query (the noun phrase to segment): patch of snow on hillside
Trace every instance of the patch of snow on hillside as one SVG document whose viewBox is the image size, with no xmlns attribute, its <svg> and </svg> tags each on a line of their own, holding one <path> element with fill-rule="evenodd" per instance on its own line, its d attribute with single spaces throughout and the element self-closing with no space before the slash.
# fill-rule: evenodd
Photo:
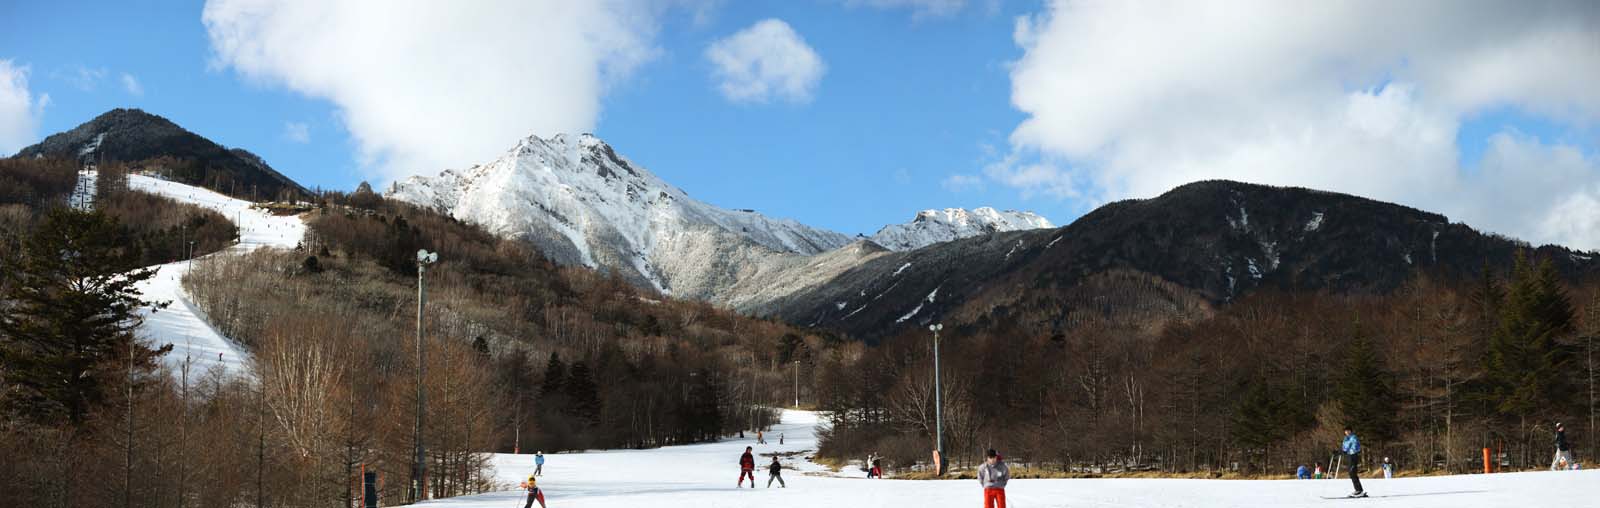
<svg viewBox="0 0 1600 508">
<path fill-rule="evenodd" d="M 894 271 L 890 276 L 893 277 L 900 275 L 904 270 L 912 266 L 912 262 L 907 262 Z"/>
<path fill-rule="evenodd" d="M 1056 227 L 1048 220 L 1031 212 L 1010 210 L 1000 211 L 990 207 L 981 207 L 970 211 L 962 208 L 930 209 L 919 212 L 910 222 L 885 226 L 870 238 L 875 243 L 891 250 L 902 251 L 915 250 L 929 245 L 998 232 Z"/>
<path fill-rule="evenodd" d="M 1318 211 L 1313 213 L 1312 218 L 1305 224 L 1304 229 L 1305 232 L 1312 232 L 1318 230 L 1323 223 L 1324 217 L 1324 212 Z"/>
<path fill-rule="evenodd" d="M 920 303 L 909 312 L 896 320 L 896 323 L 902 323 L 910 319 L 918 313 L 924 305 Z"/>
</svg>

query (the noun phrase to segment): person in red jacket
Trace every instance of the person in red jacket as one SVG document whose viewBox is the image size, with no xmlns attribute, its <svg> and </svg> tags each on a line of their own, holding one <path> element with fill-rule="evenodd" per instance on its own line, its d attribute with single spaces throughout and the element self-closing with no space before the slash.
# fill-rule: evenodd
<svg viewBox="0 0 1600 508">
<path fill-rule="evenodd" d="M 754 460 L 752 452 L 753 447 L 747 446 L 745 451 L 739 460 L 741 471 L 737 487 L 742 487 L 743 480 L 748 476 L 751 482 L 751 488 L 755 488 L 755 478 L 753 473 L 755 466 Z"/>
</svg>

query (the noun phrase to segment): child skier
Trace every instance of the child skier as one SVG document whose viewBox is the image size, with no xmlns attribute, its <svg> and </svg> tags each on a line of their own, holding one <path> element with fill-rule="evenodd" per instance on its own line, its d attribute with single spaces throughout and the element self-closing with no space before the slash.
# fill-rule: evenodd
<svg viewBox="0 0 1600 508">
<path fill-rule="evenodd" d="M 545 461 L 542 451 L 537 451 L 535 459 L 536 468 L 534 474 L 535 475 L 542 475 L 542 467 Z"/>
<path fill-rule="evenodd" d="M 1009 478 L 1009 469 L 995 450 L 991 449 L 986 452 L 986 462 L 978 467 L 977 476 L 983 490 L 984 508 L 1006 508 L 1005 488 Z"/>
<path fill-rule="evenodd" d="M 737 487 L 742 489 L 742 483 L 746 477 L 749 477 L 753 488 L 755 488 L 755 481 L 753 471 L 755 466 L 752 452 L 754 447 L 747 446 L 745 451 L 742 455 L 739 460 L 741 471 Z"/>
<path fill-rule="evenodd" d="M 768 465 L 769 475 L 769 480 L 767 484 L 767 488 L 770 488 L 773 480 L 777 480 L 781 488 L 786 488 L 786 485 L 781 475 L 782 466 L 779 461 L 778 457 L 774 456 L 772 462 Z"/>
<path fill-rule="evenodd" d="M 1394 469 L 1394 465 L 1388 457 L 1384 457 L 1381 466 L 1383 473 L 1385 479 L 1392 479 Z"/>
<path fill-rule="evenodd" d="M 524 508 L 531 508 L 533 504 L 536 500 L 541 508 L 546 508 L 545 500 L 541 490 L 537 487 L 536 480 L 536 476 L 531 474 L 524 483 L 523 481 L 520 486 L 525 489 L 528 493 L 527 501 Z"/>
<path fill-rule="evenodd" d="M 1325 473 L 1319 462 L 1315 467 L 1314 478 L 1319 479 L 1324 479 Z"/>
</svg>

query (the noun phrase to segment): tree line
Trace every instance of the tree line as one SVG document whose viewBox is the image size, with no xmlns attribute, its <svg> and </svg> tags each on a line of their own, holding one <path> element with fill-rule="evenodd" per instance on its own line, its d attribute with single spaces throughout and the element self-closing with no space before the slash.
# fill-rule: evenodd
<svg viewBox="0 0 1600 508">
<path fill-rule="evenodd" d="M 944 425 L 947 455 L 971 463 L 984 448 L 1006 449 L 1008 458 L 1049 469 L 1086 474 L 1138 470 L 1285 475 L 1297 465 L 1328 461 L 1346 424 L 1364 439 L 1367 461 L 1387 456 L 1409 471 L 1481 471 L 1481 448 L 1494 449 L 1496 467 L 1519 469 L 1549 466 L 1553 423 L 1562 422 L 1594 453 L 1596 376 L 1600 361 L 1600 283 L 1563 281 L 1549 262 L 1520 255 L 1507 271 L 1489 267 L 1469 281 L 1422 274 L 1391 294 L 1341 294 L 1263 290 L 1221 307 L 1196 308 L 1167 297 L 1138 298 L 1152 285 L 1128 274 L 1101 278 L 1097 292 L 1113 300 L 1142 300 L 1113 306 L 1096 299 L 1057 308 L 1012 309 L 1016 319 L 961 321 L 974 308 L 1005 306 L 976 300 L 952 315 L 942 336 Z M 834 349 L 819 367 L 820 404 L 836 421 L 821 443 L 823 455 L 846 458 L 877 452 L 901 468 L 925 464 L 933 443 L 933 383 L 930 333 L 907 332 L 865 350 Z M 1069 323 L 1049 329 L 1033 323 Z M 1150 308 L 1185 309 L 1151 313 Z M 1106 285 L 1112 277 L 1129 283 Z"/>
</svg>

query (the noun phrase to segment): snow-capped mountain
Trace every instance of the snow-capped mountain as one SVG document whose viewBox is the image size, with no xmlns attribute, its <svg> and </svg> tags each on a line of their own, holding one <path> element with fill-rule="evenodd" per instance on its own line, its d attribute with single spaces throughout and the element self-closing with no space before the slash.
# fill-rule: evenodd
<svg viewBox="0 0 1600 508">
<path fill-rule="evenodd" d="M 990 233 L 1031 229 L 1046 229 L 1055 227 L 1050 221 L 1032 212 L 1008 210 L 1002 212 L 990 207 L 981 207 L 970 211 L 960 208 L 932 209 L 921 211 L 911 222 L 885 226 L 869 239 L 886 248 L 897 251 L 913 250 L 933 244 Z"/>
<path fill-rule="evenodd" d="M 774 219 L 750 210 L 728 210 L 699 201 L 616 153 L 608 144 L 590 134 L 544 137 L 530 136 L 492 162 L 458 171 L 447 170 L 434 177 L 416 176 L 395 184 L 385 196 L 436 209 L 458 219 L 480 225 L 495 234 L 529 240 L 557 262 L 616 270 L 630 279 L 678 296 L 706 298 L 732 282 L 742 262 L 787 254 L 812 255 L 844 246 L 853 239 L 841 233 L 810 227 L 791 219 Z"/>
</svg>

